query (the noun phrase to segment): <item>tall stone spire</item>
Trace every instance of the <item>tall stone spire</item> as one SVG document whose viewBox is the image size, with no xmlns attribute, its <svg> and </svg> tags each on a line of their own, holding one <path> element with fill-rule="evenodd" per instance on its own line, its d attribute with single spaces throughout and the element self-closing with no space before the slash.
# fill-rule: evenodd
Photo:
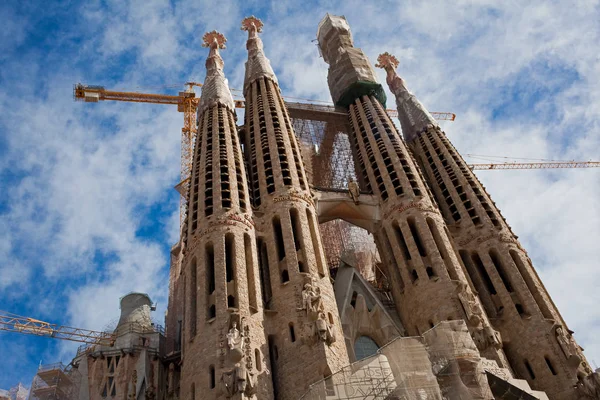
<svg viewBox="0 0 600 400">
<path fill-rule="evenodd" d="M 552 399 L 569 399 L 578 398 L 572 384 L 593 372 L 563 319 L 538 276 L 528 255 L 514 234 L 489 194 L 442 130 L 412 93 L 407 90 L 404 82 L 394 71 L 398 64 L 398 60 L 387 52 L 378 57 L 379 66 L 387 70 L 387 81 L 396 97 L 399 117 L 407 144 L 428 181 L 442 213 L 463 265 L 494 328 L 500 332 L 511 367 L 517 375 L 527 379 L 532 388 L 545 391 Z"/>
<path fill-rule="evenodd" d="M 246 100 L 245 123 L 245 149 L 252 195 L 257 244 L 259 254 L 263 301 L 265 309 L 265 329 L 268 339 L 269 359 L 275 399 L 298 399 L 308 390 L 310 384 L 322 380 L 349 363 L 332 286 L 324 256 L 316 210 L 307 177 L 300 147 L 274 73 L 264 53 L 262 42 L 257 34 L 262 29 L 262 22 L 253 16 L 242 21 L 242 29 L 248 31 L 246 74 L 244 94 Z"/>
<path fill-rule="evenodd" d="M 219 53 L 227 40 L 222 34 L 213 31 L 203 35 L 204 47 L 211 48 L 206 63 L 207 74 L 198 110 L 198 131 L 195 144 L 190 186 L 189 209 L 187 218 L 188 240 L 182 263 L 183 287 L 184 296 L 181 378 L 187 385 L 181 387 L 181 399 L 263 398 L 273 398 L 271 379 L 263 365 L 267 344 L 263 329 L 264 317 L 261 296 L 254 227 L 249 197 L 245 167 L 234 114 L 234 104 L 223 71 L 223 61 Z"/>
<path fill-rule="evenodd" d="M 420 335 L 441 321 L 451 319 L 464 319 L 482 354 L 497 361 L 502 366 L 508 366 L 499 335 L 493 330 L 480 301 L 476 298 L 455 252 L 445 223 L 410 151 L 386 112 L 380 94 L 383 90 L 375 79 L 373 68 L 360 49 L 354 49 L 349 26 L 343 17 L 327 15 L 320 23 L 317 35 L 323 58 L 329 65 L 328 80 L 331 94 L 336 105 L 347 107 L 350 124 L 349 136 L 357 166 L 357 173 L 361 186 L 378 198 L 382 220 L 372 231 L 388 270 L 394 299 L 403 323 L 410 335 Z"/>
<path fill-rule="evenodd" d="M 386 52 L 378 56 L 376 67 L 385 69 L 387 75 L 386 80 L 390 89 L 396 98 L 396 103 L 398 111 L 398 117 L 400 121 L 403 135 L 406 141 L 411 141 L 428 128 L 438 125 L 436 121 L 420 102 L 407 88 L 403 79 L 397 75 L 395 70 L 399 63 L 398 59 L 390 53 Z"/>
<path fill-rule="evenodd" d="M 263 24 L 261 20 L 253 16 L 245 18 L 242 22 L 241 29 L 248 32 L 247 48 L 248 52 L 248 59 L 246 63 L 244 86 L 244 90 L 253 82 L 257 79 L 263 77 L 267 77 L 278 84 L 276 76 L 271 66 L 269 59 L 265 56 L 263 48 L 264 48 L 263 42 L 257 33 L 263 32 L 262 31 Z"/>
<path fill-rule="evenodd" d="M 228 86 L 228 81 L 225 76 L 223 70 L 224 63 L 218 49 L 225 49 L 226 38 L 222 34 L 214 30 L 204 34 L 202 46 L 211 48 L 206 62 L 206 76 L 202 90 L 201 100 L 198 109 L 198 116 L 201 116 L 207 107 L 211 107 L 218 103 L 223 105 L 234 111 L 234 102 Z"/>
</svg>

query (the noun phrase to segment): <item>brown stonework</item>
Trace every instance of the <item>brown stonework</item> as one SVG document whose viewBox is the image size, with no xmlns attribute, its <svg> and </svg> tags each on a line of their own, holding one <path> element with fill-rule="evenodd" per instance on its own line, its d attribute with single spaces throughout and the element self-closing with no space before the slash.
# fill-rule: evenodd
<svg viewBox="0 0 600 400">
<path fill-rule="evenodd" d="M 577 399 L 574 384 L 592 372 L 579 347 L 575 343 L 562 317 L 547 293 L 528 256 L 497 207 L 483 186 L 438 125 L 412 93 L 408 91 L 403 80 L 393 71 L 399 62 L 386 52 L 379 57 L 380 65 L 387 70 L 387 82 L 395 95 L 404 137 L 425 174 L 446 222 L 462 263 L 476 290 L 494 327 L 501 333 L 505 351 L 514 372 L 523 379 L 527 379 L 532 388 L 546 391 L 551 398 L 562 399 Z"/>
<path fill-rule="evenodd" d="M 244 20 L 243 28 L 249 32 L 247 47 L 249 51 L 244 88 L 246 103 L 245 123 L 247 156 L 250 166 L 250 176 L 258 242 L 261 246 L 261 276 L 269 279 L 263 279 L 264 294 L 266 332 L 269 339 L 269 362 L 276 399 L 298 399 L 314 383 L 349 363 L 331 283 L 322 247 L 316 214 L 299 144 L 297 140 L 275 76 L 262 49 L 262 42 L 257 34 L 262 28 L 261 21 L 251 17 Z"/>
</svg>

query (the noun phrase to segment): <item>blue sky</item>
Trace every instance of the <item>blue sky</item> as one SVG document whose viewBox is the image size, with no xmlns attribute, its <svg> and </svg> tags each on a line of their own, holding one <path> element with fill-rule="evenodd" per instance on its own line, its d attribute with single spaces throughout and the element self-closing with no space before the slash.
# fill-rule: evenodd
<svg viewBox="0 0 600 400">
<path fill-rule="evenodd" d="M 551 159 L 600 159 L 600 41 L 600 7 L 597 1 L 568 2 L 460 1 L 342 2 L 245 1 L 243 8 L 232 0 L 188 2 L 151 0 L 139 1 L 4 2 L 0 5 L 3 27 L 0 38 L 0 309 L 57 323 L 100 330 L 118 316 L 118 297 L 134 290 L 148 292 L 159 307 L 154 319 L 163 321 L 168 284 L 168 254 L 178 235 L 178 198 L 173 186 L 178 183 L 181 116 L 174 107 L 105 102 L 97 104 L 75 103 L 72 98 L 73 83 L 81 82 L 119 89 L 176 94 L 187 80 L 203 81 L 206 49 L 201 47 L 201 34 L 214 28 L 226 34 L 225 71 L 233 88 L 242 87 L 245 57 L 245 33 L 238 30 L 242 17 L 253 13 L 265 21 L 263 40 L 285 95 L 328 100 L 327 66 L 319 56 L 314 42 L 317 24 L 326 12 L 347 15 L 357 45 L 374 61 L 380 52 L 389 51 L 400 59 L 399 73 L 430 111 L 455 111 L 458 120 L 443 127 L 460 152 Z M 600 363 L 599 307 L 600 260 L 600 170 L 495 171 L 478 174 L 528 250 L 547 287 L 591 362 Z M 21 381 L 28 386 L 39 362 L 70 361 L 77 344 L 15 334 L 0 333 L 0 388 L 7 388 Z"/>
</svg>

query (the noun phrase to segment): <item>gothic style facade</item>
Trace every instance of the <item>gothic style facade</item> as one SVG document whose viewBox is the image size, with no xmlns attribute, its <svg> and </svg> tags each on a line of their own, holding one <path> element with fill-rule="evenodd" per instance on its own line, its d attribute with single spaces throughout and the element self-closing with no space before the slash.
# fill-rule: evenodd
<svg viewBox="0 0 600 400">
<path fill-rule="evenodd" d="M 389 88 L 394 95 L 402 131 L 398 130 L 385 110 L 386 95 L 364 53 L 354 45 L 346 18 L 328 15 L 318 24 L 317 41 L 324 60 L 329 66 L 328 83 L 337 114 L 346 113 L 357 181 L 349 183 L 349 194 L 314 189 L 306 153 L 294 131 L 294 125 L 260 38 L 263 23 L 252 16 L 243 20 L 242 29 L 248 32 L 244 87 L 245 111 L 243 127 L 237 125 L 234 104 L 223 70 L 222 50 L 226 39 L 216 31 L 204 35 L 204 45 L 209 48 L 204 85 L 198 109 L 198 127 L 188 197 L 188 210 L 180 241 L 173 249 L 165 347 L 162 351 L 160 398 L 200 399 L 397 398 L 418 399 L 493 398 L 592 399 L 599 382 L 534 269 L 527 254 L 487 192 L 433 118 L 396 73 L 397 59 L 386 52 L 379 57 L 377 66 L 386 69 Z M 348 261 L 338 269 L 335 280 L 331 278 L 319 226 L 327 209 L 327 220 L 339 218 L 349 221 L 366 220 L 381 256 L 381 269 L 389 281 L 391 297 L 388 305 Z M 377 371 L 386 389 L 372 390 L 360 378 Z"/>
</svg>

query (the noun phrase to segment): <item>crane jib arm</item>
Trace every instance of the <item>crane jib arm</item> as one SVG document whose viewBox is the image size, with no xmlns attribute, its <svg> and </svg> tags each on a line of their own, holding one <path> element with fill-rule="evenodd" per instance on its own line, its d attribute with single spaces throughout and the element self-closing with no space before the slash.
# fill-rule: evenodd
<svg viewBox="0 0 600 400">
<path fill-rule="evenodd" d="M 196 97 L 194 92 L 181 92 L 177 95 L 172 95 L 152 94 L 136 92 L 126 92 L 107 90 L 103 87 L 99 86 L 89 86 L 78 84 L 74 86 L 74 96 L 75 100 L 87 102 L 94 102 L 110 100 L 146 103 L 179 105 L 183 103 L 184 99 Z"/>
</svg>

